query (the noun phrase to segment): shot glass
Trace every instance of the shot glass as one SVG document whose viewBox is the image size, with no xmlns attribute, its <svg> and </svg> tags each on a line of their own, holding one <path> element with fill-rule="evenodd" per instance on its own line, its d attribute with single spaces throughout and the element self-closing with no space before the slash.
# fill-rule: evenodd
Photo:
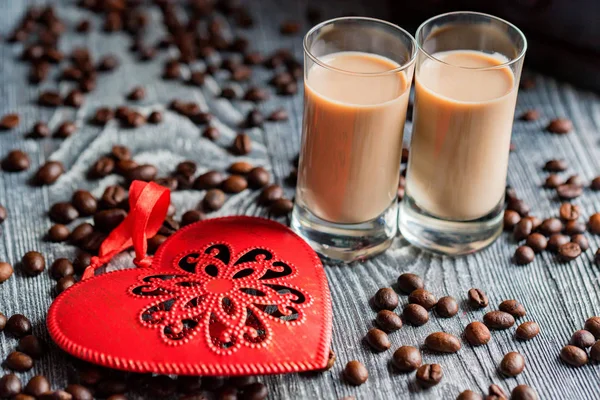
<svg viewBox="0 0 600 400">
<path fill-rule="evenodd" d="M 416 43 L 411 35 L 394 24 L 370 18 L 346 17 L 323 22 L 310 30 L 304 39 L 304 114 L 295 207 L 292 214 L 292 228 L 320 254 L 333 260 L 348 262 L 369 257 L 387 249 L 397 232 L 397 194 L 404 127 L 416 53 Z"/>
<path fill-rule="evenodd" d="M 455 12 L 432 17 L 419 27 L 416 34 L 418 49 L 415 77 L 415 99 L 410 153 L 406 178 L 406 190 L 400 212 L 400 229 L 403 236 L 414 245 L 438 253 L 456 255 L 474 252 L 492 243 L 501 232 L 509 150 L 519 81 L 527 45 L 526 38 L 518 28 L 508 22 L 493 16 L 474 12 Z"/>
</svg>

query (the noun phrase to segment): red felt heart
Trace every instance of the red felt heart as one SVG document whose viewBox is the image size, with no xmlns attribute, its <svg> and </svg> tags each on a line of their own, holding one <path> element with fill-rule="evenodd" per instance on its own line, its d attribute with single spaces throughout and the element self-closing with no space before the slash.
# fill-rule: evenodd
<svg viewBox="0 0 600 400">
<path fill-rule="evenodd" d="M 265 219 L 250 217 L 228 217 L 199 222 L 186 227 L 171 236 L 159 249 L 149 267 L 115 271 L 83 280 L 67 290 L 56 299 L 49 310 L 47 322 L 51 337 L 62 349 L 79 358 L 108 367 L 131 371 L 170 374 L 218 375 L 270 374 L 322 369 L 327 363 L 331 334 L 331 302 L 325 274 L 319 258 L 305 242 L 283 225 Z"/>
</svg>

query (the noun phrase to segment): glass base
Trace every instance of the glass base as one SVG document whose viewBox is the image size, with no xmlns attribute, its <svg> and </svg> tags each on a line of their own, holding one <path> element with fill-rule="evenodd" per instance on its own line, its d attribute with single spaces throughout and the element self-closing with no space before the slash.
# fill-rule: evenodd
<svg viewBox="0 0 600 400">
<path fill-rule="evenodd" d="M 355 261 L 363 260 L 381 253 L 389 247 L 397 233 L 397 224 L 398 206 L 395 200 L 386 210 L 375 219 L 357 224 L 338 224 L 326 221 L 316 216 L 303 206 L 296 204 L 293 210 L 291 222 L 291 228 L 309 244 L 319 254 L 330 261 L 348 263 Z"/>
<path fill-rule="evenodd" d="M 437 218 L 426 213 L 418 207 L 410 197 L 406 196 L 400 206 L 400 212 L 399 222 L 401 235 L 414 246 L 439 254 L 448 255 L 463 255 L 478 251 L 493 243 L 503 230 L 503 211 L 502 204 L 489 214 L 479 219 L 472 221 L 450 221 Z"/>
</svg>

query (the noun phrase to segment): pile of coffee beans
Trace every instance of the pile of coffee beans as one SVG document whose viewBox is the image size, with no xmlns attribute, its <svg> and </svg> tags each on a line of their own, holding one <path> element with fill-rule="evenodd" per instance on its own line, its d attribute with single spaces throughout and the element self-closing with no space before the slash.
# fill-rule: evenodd
<svg viewBox="0 0 600 400">
<path fill-rule="evenodd" d="M 569 342 L 560 352 L 560 357 L 565 363 L 574 367 L 580 367 L 586 364 L 591 360 L 595 362 L 600 362 L 600 317 L 594 316 L 585 321 L 584 329 L 574 332 Z"/>
</svg>

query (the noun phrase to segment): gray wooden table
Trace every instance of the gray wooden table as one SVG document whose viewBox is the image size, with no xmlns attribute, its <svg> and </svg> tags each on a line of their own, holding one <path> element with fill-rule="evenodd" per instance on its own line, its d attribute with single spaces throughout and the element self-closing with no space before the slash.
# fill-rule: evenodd
<svg viewBox="0 0 600 400">
<path fill-rule="evenodd" d="M 559 263 L 549 252 L 536 257 L 532 264 L 520 267 L 510 263 L 516 245 L 506 233 L 492 246 L 477 254 L 455 259 L 431 255 L 415 249 L 399 236 L 390 250 L 369 262 L 347 266 L 325 266 L 333 298 L 334 320 L 333 347 L 339 359 L 332 370 L 315 376 L 293 375 L 264 377 L 270 389 L 270 398 L 311 399 L 335 399 L 350 395 L 363 399 L 409 398 L 414 399 L 453 399 L 465 388 L 484 392 L 492 382 L 508 390 L 521 383 L 536 387 L 542 399 L 600 399 L 599 365 L 588 365 L 576 370 L 562 364 L 557 356 L 561 348 L 589 316 L 600 315 L 600 291 L 598 267 L 593 264 L 593 255 L 600 243 L 597 237 L 590 236 L 591 248 L 570 264 Z M 196 101 L 216 114 L 223 136 L 219 144 L 228 144 L 235 135 L 237 123 L 251 106 L 216 98 L 218 87 L 212 80 L 201 90 L 159 79 L 164 53 L 153 63 L 139 64 L 126 49 L 130 40 L 121 34 L 106 35 L 95 30 L 87 36 L 72 33 L 73 26 L 84 15 L 98 25 L 100 20 L 64 0 L 57 11 L 71 29 L 62 39 L 61 48 L 66 51 L 76 46 L 88 45 L 97 57 L 107 53 L 118 53 L 123 63 L 115 73 L 99 78 L 98 86 L 81 109 L 42 109 L 34 103 L 41 88 L 57 88 L 55 79 L 35 88 L 26 83 L 27 67 L 17 60 L 21 46 L 0 43 L 0 114 L 18 111 L 23 119 L 18 129 L 0 135 L 0 159 L 11 149 L 20 148 L 31 154 L 32 168 L 25 173 L 0 173 L 0 204 L 7 206 L 9 218 L 0 228 L 0 259 L 16 264 L 25 252 L 36 249 L 45 254 L 48 265 L 57 257 L 72 257 L 76 250 L 69 245 L 48 243 L 42 239 L 51 224 L 45 213 L 53 202 L 68 200 L 75 189 L 84 187 L 99 196 L 107 185 L 117 182 L 113 175 L 98 181 L 87 181 L 84 173 L 99 155 L 118 142 L 131 147 L 138 162 L 153 162 L 165 176 L 183 159 L 195 160 L 202 170 L 225 168 L 234 158 L 222 147 L 201 138 L 199 128 L 183 117 L 167 112 L 163 124 L 125 130 L 112 123 L 101 129 L 85 123 L 98 106 L 122 104 L 129 89 L 143 83 L 149 95 L 141 104 L 141 110 L 162 109 L 174 97 Z M 489 293 L 491 309 L 505 299 L 516 298 L 529 310 L 525 320 L 535 320 L 541 327 L 541 335 L 529 342 L 516 342 L 513 329 L 495 332 L 489 345 L 475 348 L 466 345 L 455 355 L 424 354 L 425 362 L 442 364 L 445 376 L 441 384 L 427 391 L 418 388 L 413 374 L 397 374 L 390 365 L 392 351 L 402 345 L 421 346 L 429 333 L 441 330 L 460 335 L 469 322 L 482 319 L 483 312 L 462 307 L 458 316 L 447 320 L 435 318 L 421 328 L 406 326 L 390 336 L 392 349 L 376 355 L 361 342 L 376 315 L 367 302 L 379 287 L 390 286 L 400 273 L 410 271 L 425 277 L 427 288 L 438 296 L 451 295 L 462 301 L 470 287 L 478 287 Z M 570 161 L 569 174 L 579 173 L 587 182 L 600 173 L 600 97 L 539 75 L 537 89 L 520 92 L 517 114 L 529 108 L 538 108 L 544 116 L 536 122 L 515 121 L 513 139 L 516 149 L 510 159 L 509 182 L 533 209 L 534 214 L 543 218 L 556 215 L 559 203 L 552 192 L 540 188 L 545 176 L 541 166 L 550 158 L 564 158 Z M 248 131 L 257 143 L 248 160 L 269 168 L 276 182 L 283 184 L 299 147 L 302 106 L 302 95 L 291 98 L 274 97 L 260 108 L 266 112 L 283 105 L 290 112 L 291 120 Z M 52 282 L 47 273 L 30 279 L 19 273 L 0 286 L 0 311 L 8 315 L 21 311 L 35 322 L 34 333 L 47 338 L 44 316 L 52 300 Z M 281 47 L 291 47 L 299 58 L 302 50 L 300 36 L 281 38 L 277 25 L 287 17 L 304 15 L 304 1 L 253 0 L 257 25 L 247 32 L 253 47 L 266 53 Z M 47 374 L 56 388 L 66 385 L 66 356 L 54 347 L 23 379 L 37 373 Z M 387 17 L 385 2 L 351 2 L 336 0 L 323 5 L 326 17 L 355 13 Z M 66 118 L 76 120 L 79 130 L 72 138 L 32 140 L 23 136 L 40 119 L 53 128 Z M 54 186 L 40 188 L 28 186 L 27 180 L 39 165 L 49 159 L 64 161 L 67 171 Z M 257 193 L 247 191 L 229 198 L 225 207 L 214 215 L 267 215 L 266 210 L 255 205 Z M 518 378 L 503 378 L 496 370 L 503 355 L 514 349 L 526 356 L 527 368 Z M 4 1 L 0 3 L 0 34 L 5 38 L 29 3 L 25 1 Z M 359 387 L 345 385 L 340 375 L 345 363 L 354 358 L 366 364 L 371 375 L 367 383 Z M 574 119 L 574 133 L 556 137 L 542 131 L 549 118 L 564 116 Z M 183 211 L 196 207 L 204 193 L 199 191 L 179 191 L 171 196 L 180 216 Z M 587 192 L 575 202 L 581 206 L 586 217 L 600 209 L 600 193 Z M 16 340 L 0 334 L 0 358 L 4 358 L 16 346 Z M 130 264 L 131 257 L 125 254 L 108 267 L 117 268 Z M 264 82 L 271 74 L 258 70 L 256 80 Z M 150 31 L 149 43 L 163 34 L 160 30 Z M 157 9 L 150 10 L 153 19 L 160 18 Z M 293 196 L 294 188 L 286 186 L 287 196 Z M 57 85 L 65 92 L 64 82 Z"/>
</svg>

